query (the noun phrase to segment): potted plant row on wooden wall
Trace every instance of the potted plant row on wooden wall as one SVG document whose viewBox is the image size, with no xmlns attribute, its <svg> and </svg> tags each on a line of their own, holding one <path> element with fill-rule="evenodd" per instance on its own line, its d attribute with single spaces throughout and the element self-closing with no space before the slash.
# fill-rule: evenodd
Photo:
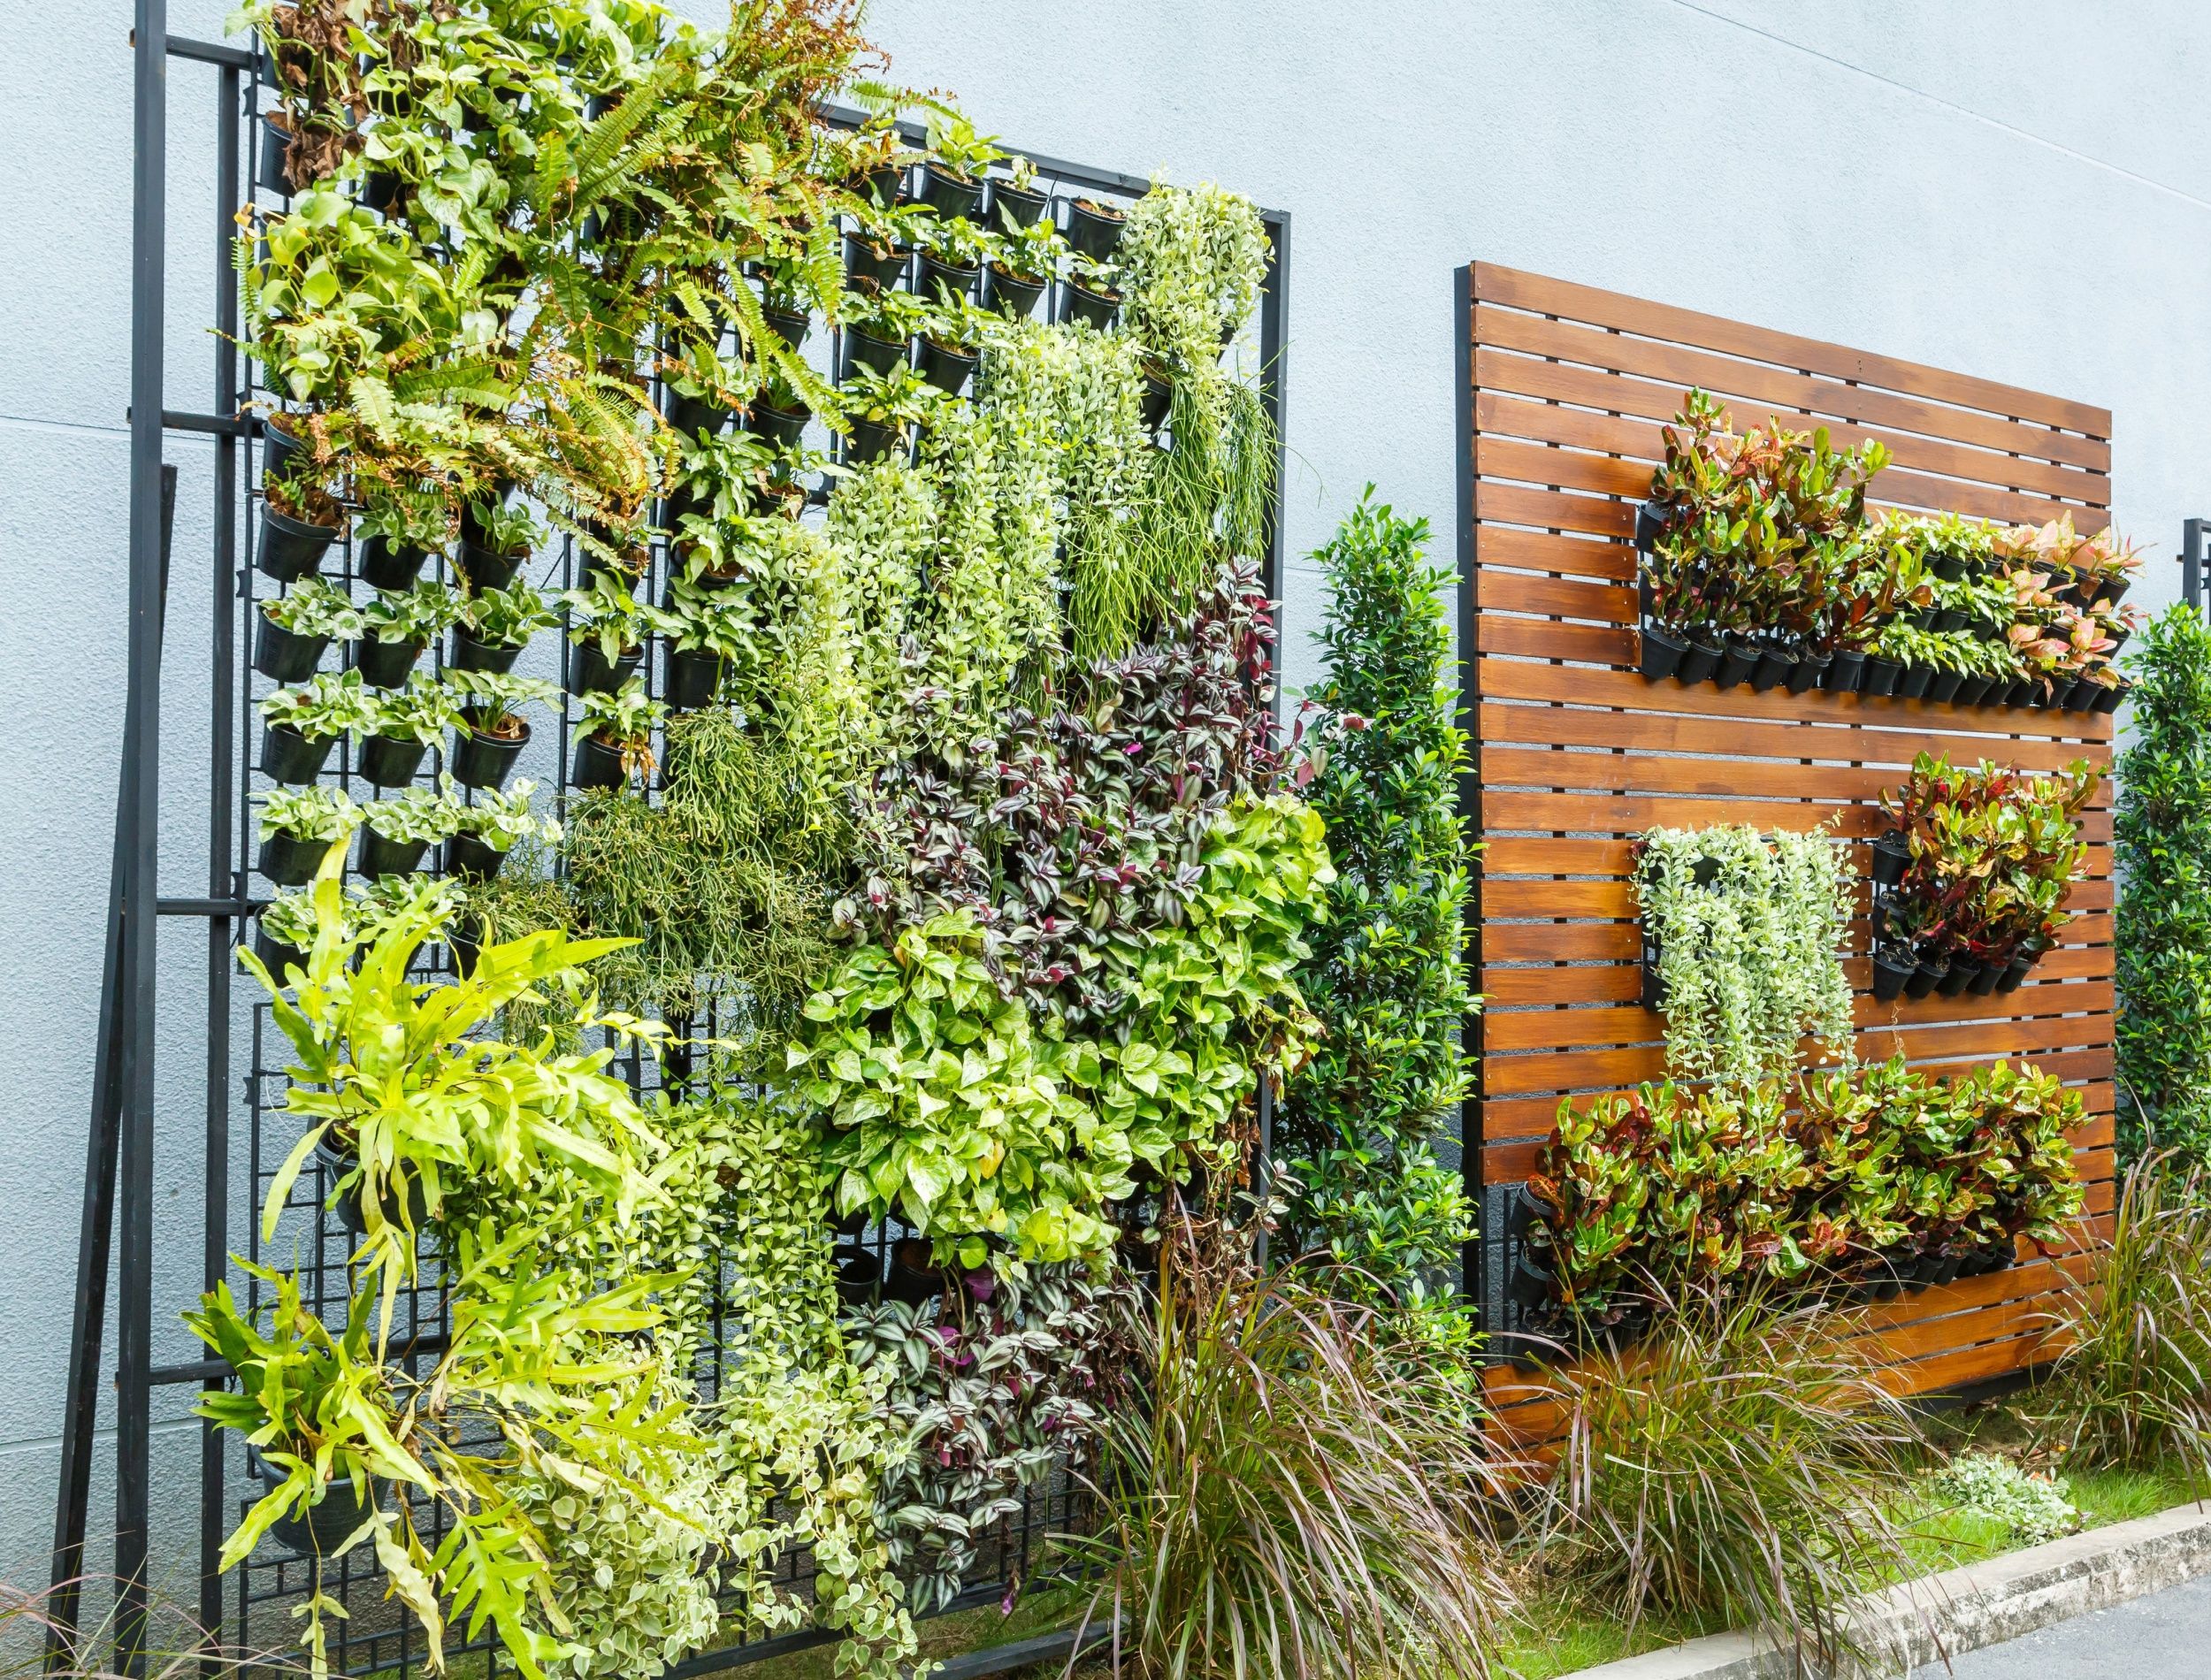
<svg viewBox="0 0 2211 1680">
<path fill-rule="evenodd" d="M 2044 526 L 2002 527 L 1955 515 L 1868 511 L 1865 493 L 1889 457 L 1879 441 L 1838 452 L 1825 431 L 1792 432 L 1775 423 L 1736 435 L 1725 410 L 1706 393 L 1693 390 L 1675 424 L 1664 428 L 1664 454 L 1637 515 L 1641 671 L 1650 680 L 1804 692 L 1812 690 L 1918 698 L 1962 706 L 2007 705 L 2111 713 L 2125 692 L 2113 658 L 2140 621 L 2122 601 L 2141 558 L 2111 531 L 2081 537 L 2069 511 Z"/>
</svg>

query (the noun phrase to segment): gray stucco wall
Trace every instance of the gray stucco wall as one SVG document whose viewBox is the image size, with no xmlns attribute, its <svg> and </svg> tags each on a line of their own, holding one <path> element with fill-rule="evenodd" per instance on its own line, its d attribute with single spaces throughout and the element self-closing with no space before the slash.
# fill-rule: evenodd
<svg viewBox="0 0 2211 1680">
<path fill-rule="evenodd" d="M 1414 0 L 1388 7 L 1294 0 L 877 0 L 873 26 L 901 80 L 955 90 L 985 126 L 1036 149 L 1127 170 L 1220 180 L 1291 213 L 1289 542 L 1303 554 L 1371 479 L 1402 509 L 1428 515 L 1448 561 L 1453 517 L 1452 270 L 1477 256 L 2050 391 L 2111 407 L 2120 524 L 2168 554 L 2185 515 L 2211 512 L 2211 325 L 2204 301 L 2211 268 L 2211 10 L 2197 0 Z M 0 1577 L 41 1577 L 53 1490 L 122 690 L 130 138 L 128 7 L 119 0 L 0 5 Z M 169 645 L 164 890 L 200 892 L 207 514 L 206 444 L 180 438 L 179 588 Z M 157 1359 L 187 1352 L 168 1311 L 196 1271 L 203 934 L 181 920 L 163 928 L 161 1244 L 170 1279 Z M 172 69 L 171 406 L 204 407 L 210 358 L 212 72 Z M 187 1531 L 191 1432 L 172 1392 L 157 1447 L 175 1534 Z M 1288 579 L 1290 682 L 1306 681 L 1319 590 L 1306 567 Z M 227 0 L 175 0 L 174 31 L 215 36 Z M 2154 606 L 2176 592 L 2174 569 L 2161 564 L 2137 598 Z"/>
</svg>

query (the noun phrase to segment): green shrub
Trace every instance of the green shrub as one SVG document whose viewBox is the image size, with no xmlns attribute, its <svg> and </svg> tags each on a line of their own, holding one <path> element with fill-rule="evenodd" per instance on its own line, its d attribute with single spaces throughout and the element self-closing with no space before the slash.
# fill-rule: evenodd
<svg viewBox="0 0 2211 1680">
<path fill-rule="evenodd" d="M 2186 607 L 2177 605 L 2150 625 L 2127 661 L 2135 681 L 2131 742 L 2117 760 L 2118 797 L 2115 821 L 2120 890 L 2115 927 L 2121 1011 L 2117 1035 L 2121 1146 L 2131 1157 L 2149 1148 L 2179 1149 L 2199 1162 L 2211 1156 L 2211 628 Z"/>
<path fill-rule="evenodd" d="M 1985 1518 L 1999 1525 L 2019 1545 L 2036 1545 L 2078 1531 L 2084 1519 L 2071 1501 L 2067 1484 L 2048 1476 L 2029 1472 L 2008 1458 L 1987 1453 L 1965 1453 L 1924 1478 L 1927 1494 L 1947 1512 Z"/>
<path fill-rule="evenodd" d="M 1297 981 L 1325 1031 L 1314 1057 L 1291 1082 L 1279 1117 L 1275 1150 L 1300 1187 L 1285 1219 L 1285 1241 L 1297 1254 L 1322 1253 L 1400 1293 L 1427 1274 L 1455 1267 L 1472 1223 L 1457 1172 L 1436 1161 L 1433 1140 L 1456 1129 L 1454 1109 L 1469 1087 L 1461 1034 L 1476 1004 L 1461 958 L 1467 855 L 1456 808 L 1455 778 L 1465 760 L 1465 736 L 1455 726 L 1450 633 L 1443 602 L 1450 575 L 1426 563 L 1427 522 L 1402 519 L 1372 498 L 1372 488 L 1318 557 L 1330 584 L 1330 605 L 1319 639 L 1328 654 L 1328 675 L 1312 697 L 1325 711 L 1305 796 L 1323 820 L 1336 877 Z"/>
</svg>

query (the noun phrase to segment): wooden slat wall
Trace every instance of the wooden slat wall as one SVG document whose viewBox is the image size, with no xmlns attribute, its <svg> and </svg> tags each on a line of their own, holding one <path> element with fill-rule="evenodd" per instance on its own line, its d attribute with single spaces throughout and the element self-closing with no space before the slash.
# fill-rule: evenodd
<svg viewBox="0 0 2211 1680">
<path fill-rule="evenodd" d="M 1487 264 L 1467 276 L 1472 475 L 1469 595 L 1480 861 L 1475 956 L 1483 994 L 1481 1092 L 1468 1143 L 1485 1184 L 1521 1180 L 1564 1096 L 1611 1091 L 1663 1073 L 1661 1018 L 1641 1007 L 1628 842 L 1645 828 L 1740 821 L 1801 830 L 1830 820 L 1861 844 L 1884 826 L 1875 804 L 1923 749 L 2048 770 L 2081 758 L 2108 767 L 2110 719 L 1996 707 L 1959 709 L 1917 700 L 1653 685 L 1637 675 L 1632 518 L 1661 449 L 1659 429 L 1697 384 L 1729 403 L 1738 431 L 1774 417 L 1800 429 L 1823 424 L 1840 443 L 1881 438 L 1894 461 L 1873 487 L 1881 503 L 2024 523 L 2069 510 L 2085 532 L 2108 523 L 2110 415 L 2092 406 Z M 2113 975 L 2108 790 L 2086 815 L 2091 876 L 2070 901 L 2082 913 L 2025 986 L 2008 997 L 1873 1001 L 1863 920 L 1852 935 L 1860 1055 L 1962 1067 L 2003 1056 L 2031 1060 L 2083 1088 L 2092 1123 L 2076 1136 L 2092 1220 L 2106 1222 L 2113 1204 Z M 2037 1300 L 2058 1281 L 2056 1264 L 2039 1262 L 1894 1302 L 1874 1321 L 1901 1389 L 1916 1393 L 2000 1376 L 2035 1358 Z"/>
</svg>

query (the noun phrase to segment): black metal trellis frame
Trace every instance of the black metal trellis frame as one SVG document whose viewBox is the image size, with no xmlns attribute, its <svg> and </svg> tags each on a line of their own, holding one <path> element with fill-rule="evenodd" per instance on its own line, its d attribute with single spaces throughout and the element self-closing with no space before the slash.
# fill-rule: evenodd
<svg viewBox="0 0 2211 1680">
<path fill-rule="evenodd" d="M 233 1087 L 233 947 L 258 905 L 249 895 L 243 703 L 253 692 L 241 629 L 257 608 L 250 554 L 252 424 L 240 355 L 233 212 L 253 192 L 241 141 L 257 111 L 263 63 L 251 50 L 169 35 L 166 0 L 134 0 L 132 310 L 126 699 L 54 1539 L 50 1661 L 71 1658 L 77 1640 L 112 1260 L 116 1279 L 113 1666 L 119 1675 L 143 1675 L 148 1613 L 152 1394 L 157 1387 L 220 1387 L 227 1371 L 217 1361 L 153 1365 L 157 917 L 177 916 L 204 923 L 208 1006 L 203 1088 L 203 1288 L 230 1276 Z M 212 449 L 208 852 L 205 897 L 157 897 L 162 645 L 175 472 L 163 459 L 171 431 L 210 437 Z M 167 79 L 172 61 L 210 68 L 215 75 L 214 364 L 208 411 L 168 410 L 164 388 L 167 248 Z M 1262 211 L 1271 248 L 1257 332 L 1264 401 L 1277 432 L 1276 484 L 1262 561 L 1266 595 L 1279 604 L 1283 563 L 1281 502 L 1290 218 Z M 201 1424 L 197 1624 L 218 1648 L 226 1643 L 225 1584 L 215 1565 L 233 1511 L 224 1440 Z M 1072 191 L 1131 199 L 1149 189 L 1144 179 L 1027 152 L 1041 176 Z M 945 1671 L 975 1676 L 1067 1654 L 1075 1635 L 1067 1630 L 970 1653 Z M 692 1676 L 837 1636 L 802 1634 L 697 1654 L 669 1671 Z M 264 1004 L 255 1012 L 249 1092 L 256 1203 L 266 1180 L 260 1162 Z M 390 1667 L 392 1656 L 371 1639 L 362 1669 Z M 1268 1143 L 1272 1107 L 1261 1085 L 1261 1150 Z M 989 1585 L 956 1600 L 955 1609 L 997 1595 Z M 434 1343 L 434 1325 L 417 1322 L 419 1352 Z M 312 1172 L 297 1199 L 318 1201 Z"/>
</svg>

